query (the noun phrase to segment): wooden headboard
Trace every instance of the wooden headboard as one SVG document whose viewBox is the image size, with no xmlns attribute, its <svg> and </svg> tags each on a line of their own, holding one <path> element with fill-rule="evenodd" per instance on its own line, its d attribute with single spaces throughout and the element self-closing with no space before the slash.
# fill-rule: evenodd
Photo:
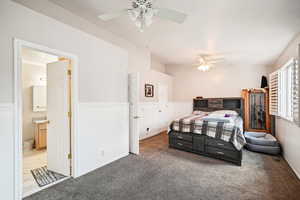
<svg viewBox="0 0 300 200">
<path fill-rule="evenodd" d="M 198 111 L 197 110 L 210 112 L 220 110 L 233 110 L 239 113 L 240 116 L 243 117 L 243 105 L 244 107 L 243 99 L 238 97 L 234 97 L 230 98 L 210 98 L 194 99 L 193 102 L 193 110 L 196 111 Z"/>
</svg>

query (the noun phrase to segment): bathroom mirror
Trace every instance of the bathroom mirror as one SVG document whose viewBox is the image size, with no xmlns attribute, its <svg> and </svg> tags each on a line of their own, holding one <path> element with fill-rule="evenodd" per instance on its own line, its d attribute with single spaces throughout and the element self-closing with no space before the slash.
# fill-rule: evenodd
<svg viewBox="0 0 300 200">
<path fill-rule="evenodd" d="M 32 87 L 33 101 L 33 112 L 45 112 L 47 109 L 47 91 L 46 86 L 34 86 Z"/>
</svg>

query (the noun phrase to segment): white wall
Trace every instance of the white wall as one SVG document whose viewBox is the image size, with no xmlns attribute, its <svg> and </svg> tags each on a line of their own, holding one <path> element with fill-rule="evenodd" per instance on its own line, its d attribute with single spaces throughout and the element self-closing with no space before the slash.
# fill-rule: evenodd
<svg viewBox="0 0 300 200">
<path fill-rule="evenodd" d="M 2 160 L 0 168 L 0 189 L 1 199 L 13 200 L 14 196 L 13 193 L 14 193 L 13 189 L 14 179 L 13 172 L 14 164 L 13 159 L 14 155 L 14 151 L 12 148 L 13 142 L 13 104 L 11 103 L 0 103 L 0 125 L 1 129 L 0 134 L 0 157 Z"/>
<path fill-rule="evenodd" d="M 241 64 L 241 66 L 222 65 L 214 67 L 210 71 L 206 72 L 201 72 L 194 66 L 167 65 L 166 69 L 167 73 L 173 77 L 173 101 L 190 101 L 197 96 L 210 97 L 237 97 L 241 96 L 241 88 L 249 88 L 260 87 L 261 76 L 267 74 L 267 68 L 263 66 L 247 66 Z"/>
<path fill-rule="evenodd" d="M 80 122 L 78 127 L 79 131 L 78 138 L 80 141 L 78 144 L 78 155 L 79 159 L 78 166 L 78 170 L 81 175 L 89 172 L 124 156 L 128 155 L 129 149 L 129 123 L 128 119 L 129 113 L 129 108 L 128 103 L 80 103 L 79 108 L 79 117 L 78 121 Z"/>
<path fill-rule="evenodd" d="M 171 122 L 175 119 L 192 113 L 192 102 L 170 102 L 166 103 L 150 102 L 144 102 L 139 104 L 140 114 L 141 115 L 140 122 L 140 139 L 144 139 L 150 137 L 159 133 L 165 130 L 167 130 Z"/>
<path fill-rule="evenodd" d="M 122 48 L 127 50 L 128 54 L 128 61 L 129 63 L 128 68 L 129 72 L 136 72 L 144 70 L 150 70 L 151 66 L 150 61 L 151 57 L 149 49 L 145 47 L 137 46 L 118 36 L 106 30 L 101 28 L 93 23 L 89 22 L 95 20 L 100 20 L 97 18 L 87 20 L 82 18 L 63 8 L 53 3 L 48 0 L 39 1 L 17 0 L 13 0 L 20 3 L 34 10 L 71 26 L 78 29 L 83 30 L 88 33 L 109 42 Z"/>
<path fill-rule="evenodd" d="M 2 0 L 0 4 L 0 25 L 1 29 L 0 40 L 0 103 L 13 103 L 13 39 L 14 37 L 70 53 L 78 56 L 79 62 L 79 99 L 80 103 L 106 103 L 110 105 L 112 103 L 122 105 L 127 102 L 127 90 L 128 56 L 127 52 L 107 42 L 72 27 L 40 14 L 13 2 L 8 0 Z M 108 117 L 105 121 L 103 117 L 107 115 L 108 111 L 104 112 L 93 111 L 88 109 L 83 111 L 79 107 L 79 131 L 77 141 L 79 155 L 77 164 L 81 164 L 79 170 L 76 175 L 81 175 L 102 165 L 128 154 L 128 128 L 123 125 L 121 129 L 116 130 L 106 128 L 105 131 L 101 131 L 101 124 L 97 121 L 91 125 L 93 130 L 97 129 L 97 132 L 87 132 L 83 127 L 87 126 L 86 121 L 89 120 L 94 121 L 93 117 L 97 117 L 107 124 L 118 124 L 121 120 L 128 123 L 128 114 L 126 109 L 117 105 L 113 113 L 118 113 L 119 117 Z M 1 118 L 0 147 L 1 157 L 5 162 L 2 163 L 0 169 L 0 189 L 1 199 L 9 200 L 13 200 L 14 176 L 14 146 L 13 142 L 14 134 L 12 127 L 12 119 L 13 109 L 2 109 L 0 113 Z M 99 146 L 104 149 L 105 159 L 100 159 L 96 162 L 92 159 L 85 159 L 90 157 Z M 103 145 L 112 143 L 112 138 L 119 138 L 123 138 L 120 140 L 115 140 L 112 145 Z M 86 150 L 87 140 L 92 141 Z M 88 111 L 92 112 L 90 116 Z M 81 166 L 83 162 L 85 166 Z"/>
<path fill-rule="evenodd" d="M 23 63 L 22 67 L 23 89 L 23 141 L 29 140 L 34 138 L 34 125 L 32 122 L 33 118 L 42 118 L 47 116 L 47 112 L 33 112 L 33 99 L 32 86 L 37 85 L 46 85 L 46 82 L 39 79 L 42 77 L 46 78 L 46 66 L 36 65 Z"/>
<path fill-rule="evenodd" d="M 151 56 L 150 51 L 146 49 L 143 49 L 132 47 L 128 49 L 129 51 L 129 73 L 136 72 L 146 71 L 151 69 Z"/>
<path fill-rule="evenodd" d="M 281 143 L 281 144 L 283 148 L 283 153 L 284 157 L 295 172 L 298 176 L 300 179 L 300 127 L 290 122 L 283 119 L 277 117 L 276 120 L 276 135 Z M 287 47 L 274 65 L 273 67 L 273 71 L 274 71 L 282 66 L 292 58 L 299 58 L 298 46 L 300 43 L 300 33 L 298 36 L 293 39 Z"/>
<path fill-rule="evenodd" d="M 139 112 L 141 117 L 139 121 L 140 123 L 140 139 L 144 139 L 150 137 L 159 133 L 167 128 L 169 122 L 172 115 L 172 107 L 170 106 L 172 98 L 173 81 L 172 77 L 164 73 L 153 70 L 146 71 L 140 72 L 140 95 Z M 167 86 L 168 90 L 168 94 L 167 94 L 169 102 L 159 102 L 159 98 L 158 91 L 161 85 Z M 150 84 L 154 85 L 154 97 L 145 97 L 145 84 Z"/>
<path fill-rule="evenodd" d="M 164 73 L 159 72 L 154 70 L 150 70 L 146 71 L 140 72 L 140 101 L 143 102 L 158 102 L 158 88 L 160 84 L 162 84 L 168 86 L 168 98 L 170 102 L 172 100 L 173 92 L 173 77 L 170 76 Z M 145 97 L 145 93 L 144 88 L 145 90 L 145 84 L 150 84 L 154 85 L 154 97 Z"/>
<path fill-rule="evenodd" d="M 166 71 L 165 65 L 161 63 L 159 59 L 152 55 L 151 56 L 151 69 L 159 72 L 165 73 Z"/>
</svg>

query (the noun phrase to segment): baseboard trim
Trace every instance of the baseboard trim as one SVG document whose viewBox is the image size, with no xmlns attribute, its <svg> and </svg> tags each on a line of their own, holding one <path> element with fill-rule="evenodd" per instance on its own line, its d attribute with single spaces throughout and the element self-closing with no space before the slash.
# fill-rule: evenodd
<svg viewBox="0 0 300 200">
<path fill-rule="evenodd" d="M 285 159 L 287 158 L 283 155 L 284 160 L 285 160 L 295 174 L 300 181 L 300 174 L 291 164 L 288 159 Z"/>
<path fill-rule="evenodd" d="M 168 131 L 168 130 L 167 126 L 166 128 L 163 128 L 157 131 L 151 132 L 151 134 L 142 136 L 139 140 L 141 141 L 152 137 L 157 135 L 161 133 L 161 132 Z"/>
<path fill-rule="evenodd" d="M 77 176 L 76 175 L 76 179 L 87 174 L 92 173 L 92 172 L 101 168 L 114 162 L 129 155 L 130 154 L 129 152 L 127 153 L 121 154 L 121 155 L 110 160 L 100 165 L 95 168 L 88 171 L 82 173 Z"/>
</svg>

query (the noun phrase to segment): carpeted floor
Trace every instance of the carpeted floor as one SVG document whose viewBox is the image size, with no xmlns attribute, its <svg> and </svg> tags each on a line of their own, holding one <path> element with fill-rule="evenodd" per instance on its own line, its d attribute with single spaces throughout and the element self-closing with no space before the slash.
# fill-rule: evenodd
<svg viewBox="0 0 300 200">
<path fill-rule="evenodd" d="M 38 193 L 26 198 L 26 200 L 269 200 L 273 199 L 280 200 L 300 200 L 300 182 L 284 160 L 280 158 L 244 151 L 243 167 L 239 167 L 226 162 L 168 148 L 168 142 L 166 134 L 161 134 L 141 142 L 141 156 L 130 155 L 77 179 L 70 179 Z"/>
</svg>

